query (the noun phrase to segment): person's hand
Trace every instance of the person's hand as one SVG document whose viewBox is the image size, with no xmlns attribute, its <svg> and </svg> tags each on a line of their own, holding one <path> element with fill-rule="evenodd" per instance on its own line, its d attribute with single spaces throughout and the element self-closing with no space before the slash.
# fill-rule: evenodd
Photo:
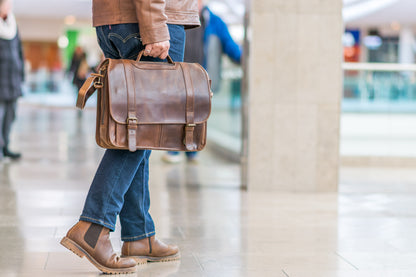
<svg viewBox="0 0 416 277">
<path fill-rule="evenodd" d="M 170 42 L 167 40 L 168 41 L 164 41 L 151 44 L 147 44 L 145 47 L 144 56 L 150 56 L 156 58 L 165 59 L 167 58 L 170 46 Z"/>
</svg>

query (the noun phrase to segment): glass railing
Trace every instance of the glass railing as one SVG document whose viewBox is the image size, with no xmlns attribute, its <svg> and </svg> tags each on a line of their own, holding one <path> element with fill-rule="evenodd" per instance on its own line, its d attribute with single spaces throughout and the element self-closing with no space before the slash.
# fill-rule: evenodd
<svg viewBox="0 0 416 277">
<path fill-rule="evenodd" d="M 401 113 L 416 112 L 416 65 L 410 64 L 371 63 L 370 63 L 343 63 L 344 75 L 344 83 L 342 109 L 345 112 L 399 112 Z"/>
<path fill-rule="evenodd" d="M 364 161 L 375 165 L 380 161 L 384 164 L 408 162 L 408 158 L 416 159 L 416 132 L 413 127 L 416 122 L 416 65 L 410 64 L 376 63 L 344 63 L 343 67 L 344 71 L 344 83 L 341 120 L 341 143 L 340 148 L 341 156 L 354 159 L 348 161 L 359 164 Z"/>
<path fill-rule="evenodd" d="M 221 81 L 214 93 L 212 101 L 212 110 L 209 122 L 209 130 L 208 135 L 211 140 L 216 142 L 216 144 L 224 150 L 230 151 L 235 159 L 238 159 L 241 148 L 242 127 L 241 106 L 241 79 L 243 74 L 241 67 L 232 63 L 228 59 L 223 59 L 223 67 L 221 75 Z"/>
</svg>

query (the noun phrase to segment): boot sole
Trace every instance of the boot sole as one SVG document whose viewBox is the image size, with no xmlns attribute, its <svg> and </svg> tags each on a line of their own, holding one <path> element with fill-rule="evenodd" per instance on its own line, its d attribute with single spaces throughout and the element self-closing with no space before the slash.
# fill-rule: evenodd
<svg viewBox="0 0 416 277">
<path fill-rule="evenodd" d="M 126 257 L 133 258 L 139 265 L 148 263 L 157 262 L 167 262 L 179 260 L 181 257 L 180 253 L 179 252 L 173 255 L 161 257 L 142 256 L 123 256 L 121 257 Z"/>
<path fill-rule="evenodd" d="M 60 243 L 65 247 L 81 258 L 86 257 L 95 267 L 101 271 L 106 274 L 116 274 L 133 273 L 137 271 L 136 267 L 117 269 L 109 268 L 102 265 L 95 260 L 91 255 L 75 242 L 68 238 L 69 237 L 64 237 L 61 241 Z"/>
</svg>

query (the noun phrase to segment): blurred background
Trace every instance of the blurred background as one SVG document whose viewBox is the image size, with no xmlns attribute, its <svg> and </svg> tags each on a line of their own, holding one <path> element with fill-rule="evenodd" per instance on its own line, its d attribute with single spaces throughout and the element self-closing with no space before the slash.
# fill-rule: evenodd
<svg viewBox="0 0 416 277">
<path fill-rule="evenodd" d="M 153 153 L 152 189 L 154 194 L 152 212 L 159 221 L 161 236 L 179 241 L 184 253 L 180 276 L 416 276 L 416 238 L 412 235 L 416 230 L 416 192 L 414 168 L 416 164 L 416 47 L 416 0 L 410 0 L 206 0 L 207 6 L 227 24 L 232 38 L 243 48 L 243 63 L 236 64 L 224 54 L 220 58 L 219 82 L 215 85 L 208 135 L 208 151 L 202 151 L 199 164 L 182 163 L 175 165 L 162 163 L 160 150 Z M 24 154 L 22 161 L 2 164 L 0 178 L 0 199 L 3 204 L 1 246 L 5 249 L 0 268 L 11 276 L 45 276 L 45 270 L 55 277 L 62 271 L 80 276 L 80 269 L 96 274 L 86 261 L 83 265 L 57 243 L 78 216 L 90 182 L 103 151 L 94 142 L 95 118 L 94 99 L 89 100 L 87 109 L 81 115 L 74 109 L 78 87 L 74 82 L 74 53 L 85 53 L 84 63 L 90 72 L 103 59 L 91 23 L 91 0 L 14 0 L 14 8 L 24 47 L 26 77 L 23 97 L 19 99 L 19 112 L 12 145 Z M 247 164 L 247 148 L 252 149 L 251 171 L 254 181 L 245 192 L 244 168 Z M 270 21 L 270 30 L 280 30 L 282 35 L 273 34 L 268 51 L 261 51 L 269 42 L 269 30 L 251 35 L 251 28 L 266 29 Z M 162 268 L 149 266 L 141 269 L 148 272 L 139 276 L 170 276 L 161 274 Z M 247 55 L 256 51 L 256 62 L 251 71 L 246 70 Z M 248 96 L 247 71 L 259 80 Z M 297 275 L 276 271 L 277 266 L 305 272 Z M 251 143 L 247 143 L 248 118 L 258 120 L 251 127 Z M 187 270 L 212 271 L 211 275 L 186 274 Z M 342 56 L 343 90 L 340 89 L 340 61 Z M 257 20 L 251 27 L 247 25 L 250 14 Z M 340 124 L 339 130 L 339 97 L 342 92 Z M 326 274 L 312 274 L 313 270 L 327 270 Z M 265 126 L 264 118 L 276 126 Z M 248 117 L 247 106 L 254 107 Z M 341 6 L 344 23 L 341 31 Z M 332 100 L 321 101 L 323 95 Z M 336 23 L 328 29 L 327 22 Z M 413 271 L 406 275 L 401 269 Z M 348 272 L 336 274 L 337 269 Z"/>
</svg>

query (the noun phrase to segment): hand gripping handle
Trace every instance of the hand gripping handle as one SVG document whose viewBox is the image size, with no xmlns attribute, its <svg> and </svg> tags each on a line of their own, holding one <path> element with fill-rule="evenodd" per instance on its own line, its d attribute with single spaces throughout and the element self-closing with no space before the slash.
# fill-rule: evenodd
<svg viewBox="0 0 416 277">
<path fill-rule="evenodd" d="M 144 52 L 144 50 L 140 51 L 139 53 L 136 61 L 139 62 L 140 62 Z M 175 64 L 171 57 L 168 55 L 167 58 L 167 62 L 171 64 Z"/>
</svg>

